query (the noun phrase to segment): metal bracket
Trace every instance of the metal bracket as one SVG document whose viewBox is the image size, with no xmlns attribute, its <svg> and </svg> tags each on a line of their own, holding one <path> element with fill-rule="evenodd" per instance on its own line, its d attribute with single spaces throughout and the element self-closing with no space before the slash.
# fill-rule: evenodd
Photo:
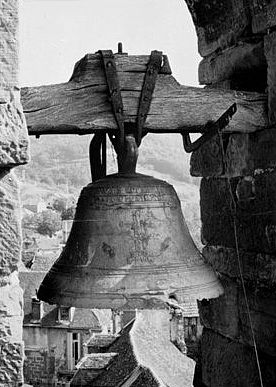
<svg viewBox="0 0 276 387">
<path fill-rule="evenodd" d="M 215 123 L 205 125 L 205 130 L 206 130 L 201 137 L 196 140 L 192 143 L 190 138 L 190 134 L 188 133 L 182 133 L 183 143 L 184 148 L 187 153 L 190 153 L 196 150 L 201 146 L 208 141 L 220 131 L 227 126 L 230 120 L 237 110 L 237 106 L 235 102 L 234 104 L 229 107 Z"/>
<path fill-rule="evenodd" d="M 150 106 L 156 82 L 157 76 L 161 69 L 162 61 L 162 52 L 154 50 L 156 51 L 152 51 L 145 75 L 141 93 L 139 103 L 138 111 L 136 121 L 136 141 L 138 147 L 141 143 L 143 128 Z"/>
<path fill-rule="evenodd" d="M 118 150 L 122 153 L 124 145 L 124 139 L 125 135 L 124 130 L 124 117 L 123 104 L 121 94 L 120 86 L 117 73 L 115 59 L 112 50 L 100 50 L 99 53 L 101 54 L 107 83 L 109 92 L 109 96 L 111 101 L 113 111 L 117 125 L 119 129 L 119 133 Z"/>
<path fill-rule="evenodd" d="M 106 176 L 106 133 L 102 132 L 104 133 L 95 133 L 90 143 L 89 152 L 90 166 L 92 181 L 93 182 Z"/>
</svg>

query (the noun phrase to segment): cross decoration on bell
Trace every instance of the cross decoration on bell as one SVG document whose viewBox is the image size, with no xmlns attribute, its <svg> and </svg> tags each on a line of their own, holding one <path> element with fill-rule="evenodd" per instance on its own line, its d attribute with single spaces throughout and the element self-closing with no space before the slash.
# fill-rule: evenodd
<svg viewBox="0 0 276 387">
<path fill-rule="evenodd" d="M 130 132 L 123 140 L 119 139 L 118 144 L 124 144 L 117 147 L 119 173 L 101 177 L 84 187 L 80 195 L 72 228 L 64 250 L 45 277 L 38 291 L 38 298 L 49 303 L 84 308 L 122 309 L 151 309 L 166 308 L 170 298 L 181 304 L 192 299 L 208 299 L 217 297 L 224 293 L 213 269 L 204 262 L 191 237 L 183 216 L 179 199 L 172 185 L 160 180 L 136 172 L 136 164 L 138 155 L 137 136 Z"/>
</svg>

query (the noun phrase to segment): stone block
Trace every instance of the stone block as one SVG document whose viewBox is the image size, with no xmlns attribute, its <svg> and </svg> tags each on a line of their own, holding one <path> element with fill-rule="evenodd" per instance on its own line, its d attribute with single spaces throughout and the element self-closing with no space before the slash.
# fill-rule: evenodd
<svg viewBox="0 0 276 387">
<path fill-rule="evenodd" d="M 0 301 L 0 338 L 7 340 L 7 341 L 18 342 L 22 341 L 22 334 L 23 312 L 22 308 L 23 306 L 23 292 L 19 284 L 17 273 L 16 271 L 9 276 L 9 283 L 6 285 L 0 287 L 1 296 Z"/>
<path fill-rule="evenodd" d="M 1 0 L 0 11 L 0 98 L 4 98 L 9 95 L 9 90 L 14 88 L 14 86 L 18 86 L 18 0 Z"/>
<path fill-rule="evenodd" d="M 190 163 L 190 175 L 197 177 L 207 177 L 224 176 L 224 169 L 223 154 L 221 145 L 221 141 L 218 135 L 216 135 L 198 149 L 191 154 Z"/>
<path fill-rule="evenodd" d="M 268 115 L 269 121 L 271 125 L 275 125 L 276 121 L 276 32 L 272 32 L 264 37 L 264 46 L 265 54 L 267 61 L 267 74 L 268 96 Z M 275 13 L 276 11 L 276 3 L 275 5 Z M 275 18 L 276 21 L 276 15 Z"/>
<path fill-rule="evenodd" d="M 191 0 L 186 0 L 186 2 L 190 11 L 195 25 L 198 38 L 198 47 L 200 55 L 204 57 L 219 49 L 223 49 L 234 45 L 244 33 L 246 29 L 250 24 L 250 15 L 243 0 L 207 0 L 203 1 Z"/>
<path fill-rule="evenodd" d="M 276 255 L 271 255 L 263 253 L 256 253 L 248 251 L 239 248 L 239 259 L 241 264 L 241 268 L 245 281 L 253 286 L 270 289 L 276 289 Z M 235 248 L 229 248 L 222 246 L 204 246 L 202 253 L 205 259 L 215 270 L 232 278 L 237 278 L 240 276 L 237 252 Z"/>
<path fill-rule="evenodd" d="M 252 17 L 252 32 L 257 34 L 261 32 L 265 33 L 267 29 L 274 27 L 276 24 L 276 0 L 254 0 L 249 3 L 250 5 Z"/>
<path fill-rule="evenodd" d="M 15 101 L 0 104 L 0 169 L 13 167 L 18 165 L 27 163 L 29 159 L 29 143 L 28 139 L 26 121 L 20 103 L 14 100 Z"/>
<path fill-rule="evenodd" d="M 231 280 L 224 276 L 220 276 L 225 291 L 224 295 L 212 300 L 199 302 L 199 308 L 201 321 L 204 326 L 208 328 L 245 345 L 253 346 L 252 333 L 243 290 L 241 285 L 236 281 Z M 264 292 L 259 290 L 255 291 L 251 288 L 246 287 L 246 291 L 255 338 L 258 347 L 262 352 L 272 356 L 276 356 L 276 298 L 270 292 Z"/>
<path fill-rule="evenodd" d="M 276 172 L 265 173 L 261 172 L 253 177 L 248 177 L 231 179 L 219 178 L 203 178 L 201 182 L 200 195 L 201 193 L 201 212 L 202 228 L 201 232 L 203 244 L 207 245 L 220 246 L 235 248 L 236 244 L 234 229 L 234 213 L 235 219 L 238 245 L 240 249 L 260 253 L 275 254 L 276 250 L 276 204 L 275 200 L 276 194 Z"/>
<path fill-rule="evenodd" d="M 27 128 L 20 101 L 18 82 L 18 0 L 2 0 L 0 7 L 0 169 L 13 167 L 20 164 L 24 164 L 29 160 L 28 147 L 28 143 Z"/>
<path fill-rule="evenodd" d="M 208 329 L 204 329 L 201 343 L 202 353 L 202 379 L 204 386 L 211 387 L 260 387 L 260 380 L 254 351 L 252 347 L 246 346 L 231 340 Z M 275 357 L 270 357 L 259 352 L 259 357 L 261 365 L 263 383 L 264 387 L 271 387 L 275 385 L 276 381 Z"/>
<path fill-rule="evenodd" d="M 19 386 L 23 385 L 23 355 L 24 351 L 23 342 L 14 342 L 6 341 L 0 337 L 0 347 L 1 351 L 0 362 L 0 386 L 10 387 Z"/>
<path fill-rule="evenodd" d="M 0 218 L 0 276 L 9 276 L 13 271 L 17 270 L 20 258 L 21 246 L 20 204 L 19 197 L 19 187 L 15 175 L 12 173 L 2 172 L 0 175 L 0 201 L 1 205 Z M 4 277 L 0 278 L 0 283 L 6 282 Z"/>
<path fill-rule="evenodd" d="M 206 327 L 222 333 L 226 336 L 233 339 L 237 339 L 239 335 L 239 330 L 238 307 L 237 301 L 238 295 L 238 285 L 234 281 L 230 282 L 226 277 L 220 276 L 220 280 L 222 285 L 224 289 L 224 295 L 217 298 L 216 299 L 204 300 L 198 303 L 201 323 Z"/>
<path fill-rule="evenodd" d="M 231 79 L 232 83 L 239 85 L 238 90 L 259 91 L 264 91 L 266 86 L 266 61 L 264 53 L 264 48 L 263 41 L 257 42 L 240 42 L 235 46 L 220 52 L 212 54 L 204 59 L 200 62 L 198 71 L 200 84 L 212 84 Z M 252 82 L 252 78 L 254 78 L 254 82 Z"/>
<path fill-rule="evenodd" d="M 256 170 L 272 168 L 276 168 L 276 138 L 272 129 L 268 129 L 263 131 L 245 134 L 222 134 L 222 142 L 218 135 L 214 137 L 209 141 L 201 146 L 199 149 L 192 153 L 190 161 L 190 172 L 192 176 L 201 177 L 236 177 L 241 176 L 254 175 Z M 224 152 L 221 151 L 224 147 Z"/>
</svg>

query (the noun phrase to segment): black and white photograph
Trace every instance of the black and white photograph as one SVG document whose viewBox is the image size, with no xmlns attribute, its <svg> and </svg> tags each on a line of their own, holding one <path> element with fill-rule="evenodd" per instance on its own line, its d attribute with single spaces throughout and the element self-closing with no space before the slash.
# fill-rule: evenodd
<svg viewBox="0 0 276 387">
<path fill-rule="evenodd" d="M 0 387 L 276 387 L 276 0 L 0 0 Z"/>
</svg>

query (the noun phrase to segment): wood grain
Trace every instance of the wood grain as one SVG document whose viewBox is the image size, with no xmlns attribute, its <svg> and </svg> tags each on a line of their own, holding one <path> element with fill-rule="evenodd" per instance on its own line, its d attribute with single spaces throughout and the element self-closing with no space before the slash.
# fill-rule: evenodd
<svg viewBox="0 0 276 387">
<path fill-rule="evenodd" d="M 99 54 L 88 54 L 76 64 L 73 74 L 69 82 L 53 85 L 25 88 L 21 89 L 21 98 L 30 135 L 49 134 L 84 134 L 93 133 L 99 130 L 112 131 L 117 129 L 107 92 L 106 82 L 100 60 Z M 262 129 L 267 126 L 267 98 L 266 94 L 205 89 L 180 85 L 171 75 L 159 73 L 150 109 L 144 128 L 149 132 L 180 132 L 183 128 L 192 132 L 203 131 L 202 127 L 209 121 L 215 121 L 232 104 L 236 101 L 238 108 L 237 112 L 229 125 L 228 130 L 240 132 L 252 132 Z M 122 94 L 126 121 L 131 122 L 135 121 L 145 71 L 150 56 L 136 56 L 116 55 L 116 62 Z"/>
</svg>

